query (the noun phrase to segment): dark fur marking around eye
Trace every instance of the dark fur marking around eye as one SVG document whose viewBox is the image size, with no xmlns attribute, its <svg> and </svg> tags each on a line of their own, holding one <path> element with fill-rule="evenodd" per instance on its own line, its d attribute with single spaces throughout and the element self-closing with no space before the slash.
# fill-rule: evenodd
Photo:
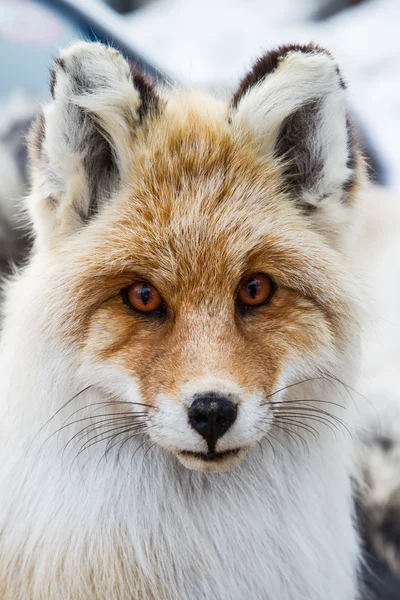
<svg viewBox="0 0 400 600">
<path fill-rule="evenodd" d="M 238 89 L 234 95 L 232 101 L 232 106 L 236 107 L 243 96 L 255 85 L 266 76 L 274 72 L 278 66 L 280 60 L 285 57 L 288 53 L 295 51 L 307 54 L 321 53 L 331 57 L 331 53 L 317 45 L 311 43 L 307 45 L 283 45 L 267 53 L 258 59 L 251 70 L 247 74 L 241 82 Z M 336 67 L 341 87 L 345 88 L 346 86 L 338 67 Z"/>
</svg>

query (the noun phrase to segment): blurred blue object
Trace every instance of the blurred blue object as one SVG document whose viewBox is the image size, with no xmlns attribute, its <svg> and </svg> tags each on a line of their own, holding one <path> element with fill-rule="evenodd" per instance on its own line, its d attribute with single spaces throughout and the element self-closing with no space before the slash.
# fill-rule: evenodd
<svg viewBox="0 0 400 600">
<path fill-rule="evenodd" d="M 131 61 L 136 63 L 151 76 L 157 79 L 163 79 L 163 75 L 140 55 L 131 44 L 129 36 L 125 34 L 125 24 L 122 18 L 111 9 L 95 0 L 87 0 L 83 2 L 76 0 L 0 0 L 0 99 L 8 97 L 13 90 L 19 89 L 39 98 L 47 94 L 48 86 L 48 68 L 54 57 L 58 55 L 59 49 L 68 45 L 74 40 L 81 39 L 105 42 L 121 50 Z"/>
</svg>

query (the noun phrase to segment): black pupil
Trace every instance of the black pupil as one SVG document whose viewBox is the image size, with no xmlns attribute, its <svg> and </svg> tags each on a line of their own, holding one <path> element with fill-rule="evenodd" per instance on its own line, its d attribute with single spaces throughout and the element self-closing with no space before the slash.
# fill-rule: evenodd
<svg viewBox="0 0 400 600">
<path fill-rule="evenodd" d="M 257 297 L 260 285 L 259 284 L 259 280 L 253 280 L 249 281 L 247 285 L 247 291 L 249 295 L 253 300 Z"/>
<path fill-rule="evenodd" d="M 144 306 L 145 306 L 149 303 L 151 295 L 151 291 L 149 287 L 144 285 L 143 287 L 142 285 L 140 292 L 141 300 Z"/>
</svg>

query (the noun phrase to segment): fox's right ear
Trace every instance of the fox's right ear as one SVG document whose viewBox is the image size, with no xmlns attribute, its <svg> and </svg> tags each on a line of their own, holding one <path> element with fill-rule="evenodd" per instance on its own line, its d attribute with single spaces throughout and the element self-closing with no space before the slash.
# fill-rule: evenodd
<svg viewBox="0 0 400 600">
<path fill-rule="evenodd" d="M 243 80 L 231 103 L 230 118 L 232 125 L 250 134 L 262 155 L 278 162 L 282 170 L 282 182 L 294 201 L 331 230 L 333 224 L 345 222 L 347 218 L 347 208 L 351 205 L 353 189 L 358 173 L 359 154 L 346 109 L 345 86 L 337 65 L 329 52 L 317 46 L 311 44 L 307 46 L 294 45 L 279 48 L 262 56 Z"/>
<path fill-rule="evenodd" d="M 118 51 L 98 43 L 79 42 L 63 53 L 56 61 L 51 84 L 52 101 L 44 108 L 32 130 L 29 141 L 33 187 L 29 208 L 36 230 L 38 242 L 47 244 L 61 236 L 68 235 L 86 222 L 117 188 L 124 179 L 131 163 L 135 129 L 159 108 L 159 100 L 151 83 L 128 63 Z"/>
</svg>

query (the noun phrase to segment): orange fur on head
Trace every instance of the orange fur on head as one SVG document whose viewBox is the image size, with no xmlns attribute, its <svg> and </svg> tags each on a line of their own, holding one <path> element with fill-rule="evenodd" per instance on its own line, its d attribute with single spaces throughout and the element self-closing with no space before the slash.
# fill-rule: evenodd
<svg viewBox="0 0 400 600">
<path fill-rule="evenodd" d="M 178 97 L 132 138 L 130 175 L 123 187 L 97 217 L 74 237 L 63 241 L 59 252 L 69 260 L 68 283 L 62 302 L 74 307 L 73 319 L 65 321 L 65 337 L 82 348 L 82 359 L 117 365 L 136 380 L 145 403 L 155 406 L 160 395 L 167 396 L 171 402 L 182 402 L 182 391 L 187 382 L 210 378 L 233 382 L 244 395 L 258 393 L 266 398 L 276 387 L 286 369 L 296 361 L 311 360 L 345 342 L 343 323 L 349 315 L 348 299 L 342 293 L 343 283 L 338 274 L 337 255 L 309 225 L 309 219 L 287 195 L 280 162 L 259 155 L 250 135 L 229 125 L 224 105 L 196 94 Z M 167 316 L 161 320 L 133 312 L 121 301 L 120 290 L 136 280 L 150 282 L 160 293 L 167 307 Z M 243 279 L 257 272 L 267 273 L 276 282 L 277 290 L 270 304 L 242 316 L 237 308 L 237 289 Z"/>
<path fill-rule="evenodd" d="M 353 202 L 349 199 L 350 179 L 354 181 L 355 150 L 348 147 L 347 123 L 342 101 L 343 86 L 332 57 L 315 47 L 289 49 L 266 70 L 244 80 L 239 96 L 229 105 L 200 93 L 173 92 L 159 96 L 148 82 L 144 88 L 114 51 L 96 51 L 83 45 L 57 63 L 53 89 L 54 102 L 41 117 L 40 135 L 31 139 L 36 176 L 36 188 L 41 195 L 32 208 L 35 216 L 47 200 L 46 226 L 38 236 L 37 246 L 50 244 L 57 270 L 56 282 L 63 289 L 64 318 L 59 326 L 66 343 L 80 348 L 79 361 L 83 368 L 105 364 L 131 378 L 148 407 L 180 405 L 183 421 L 194 395 L 220 389 L 234 396 L 237 407 L 244 406 L 247 398 L 259 404 L 260 417 L 264 418 L 266 398 L 294 373 L 318 373 L 331 367 L 354 335 L 348 327 L 353 318 L 345 254 L 345 241 Z M 121 292 L 138 280 L 152 285 L 161 296 L 166 311 L 162 319 L 135 311 L 122 301 Z M 276 289 L 270 303 L 254 310 L 239 311 L 237 296 L 240 283 L 259 272 L 269 276 Z M 79 128 L 59 139 L 57 130 L 51 129 L 57 107 L 61 112 L 66 88 L 78 94 L 73 108 L 88 133 L 83 139 Z M 91 73 L 101 66 L 123 82 L 117 93 Z M 298 100 L 286 93 L 285 78 L 304 79 Z M 82 75 L 74 80 L 78 57 L 84 67 L 85 52 L 89 67 L 85 93 L 81 93 Z M 52 163 L 51 147 L 58 139 L 57 153 L 68 151 L 63 171 L 57 158 Z M 45 167 L 52 169 L 52 176 L 43 184 L 43 152 L 50 153 Z M 200 452 L 203 442 L 195 436 L 188 446 Z M 95 178 L 95 149 L 103 168 Z M 179 451 L 179 440 L 158 442 Z M 334 129 L 329 121 L 333 110 L 338 123 Z M 333 138 L 329 149 L 324 146 L 327 133 Z M 228 434 L 218 447 L 231 444 Z M 337 171 L 327 169 L 334 159 Z M 339 159 L 329 153 L 344 152 Z M 245 445 L 252 444 L 250 432 Z"/>
<path fill-rule="evenodd" d="M 317 47 L 286 46 L 260 60 L 231 101 L 223 102 L 207 95 L 155 87 L 117 52 L 100 44 L 78 43 L 63 53 L 55 65 L 51 99 L 31 136 L 32 190 L 27 203 L 36 234 L 31 260 L 7 286 L 0 358 L 2 364 L 0 438 L 3 460 L 0 466 L 0 595 L 3 600 L 28 600 L 131 598 L 174 600 L 181 598 L 356 599 L 358 545 L 351 500 L 351 439 L 336 432 L 345 431 L 356 370 L 360 308 L 355 259 L 351 249 L 363 171 L 348 125 L 342 80 L 331 54 Z M 228 477 L 217 472 L 233 470 Z"/>
</svg>

